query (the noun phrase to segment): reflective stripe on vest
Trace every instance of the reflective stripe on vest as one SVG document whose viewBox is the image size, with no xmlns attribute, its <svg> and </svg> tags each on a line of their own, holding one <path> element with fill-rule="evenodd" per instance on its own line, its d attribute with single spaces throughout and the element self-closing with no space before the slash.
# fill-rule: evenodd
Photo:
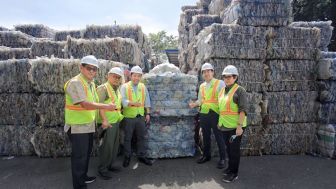
<svg viewBox="0 0 336 189">
<path fill-rule="evenodd" d="M 219 121 L 219 126 L 222 127 L 231 128 L 235 128 L 238 126 L 239 122 L 239 118 L 238 105 L 233 101 L 233 97 L 239 86 L 238 84 L 234 84 L 234 85 L 226 95 L 225 92 L 225 88 L 221 90 L 220 94 L 219 95 L 219 108 L 220 112 Z M 246 115 L 243 122 L 243 127 L 246 127 L 247 123 L 246 118 L 247 120 Z"/>
<path fill-rule="evenodd" d="M 202 84 L 200 88 L 201 96 L 202 98 L 201 113 L 208 114 L 210 109 L 216 112 L 217 113 L 219 113 L 218 104 L 218 96 L 216 96 L 218 89 L 220 81 L 221 80 L 214 79 L 212 82 L 211 86 L 206 91 L 205 87 L 205 83 Z M 211 92 L 211 96 L 209 98 L 209 96 Z"/>
<path fill-rule="evenodd" d="M 82 107 L 80 106 L 82 105 L 74 105 L 71 98 L 69 94 L 67 94 L 66 89 L 68 84 L 71 80 L 75 79 L 80 81 L 84 89 L 86 96 L 86 97 L 85 101 L 90 102 L 95 102 L 98 97 L 96 92 L 94 83 L 92 84 L 93 90 L 92 92 L 92 89 L 88 89 L 88 85 L 84 78 L 83 79 L 81 75 L 78 75 L 73 78 L 65 83 L 64 87 L 65 95 L 65 123 L 71 126 L 72 125 L 78 125 L 87 124 L 91 123 L 95 121 L 96 117 L 97 110 L 95 109 L 86 109 Z"/>
<path fill-rule="evenodd" d="M 123 119 L 123 115 L 121 113 L 121 95 L 119 90 L 116 91 L 112 89 L 112 87 L 108 82 L 104 84 L 104 86 L 106 90 L 108 95 L 108 99 L 107 99 L 103 102 L 106 104 L 114 103 L 116 105 L 116 109 L 114 110 L 105 110 L 105 114 L 107 119 L 109 123 L 114 123 L 119 122 Z M 101 117 L 99 116 L 98 122 L 101 123 Z M 116 93 L 117 91 L 117 95 Z"/>
<path fill-rule="evenodd" d="M 143 83 L 139 83 L 137 87 L 137 92 L 136 94 L 133 90 L 132 82 L 130 80 L 126 85 L 126 92 L 127 100 L 130 102 L 137 102 L 141 103 L 141 107 L 129 106 L 123 108 L 123 115 L 127 118 L 135 118 L 138 114 L 142 116 L 144 116 L 145 95 L 145 87 Z"/>
</svg>

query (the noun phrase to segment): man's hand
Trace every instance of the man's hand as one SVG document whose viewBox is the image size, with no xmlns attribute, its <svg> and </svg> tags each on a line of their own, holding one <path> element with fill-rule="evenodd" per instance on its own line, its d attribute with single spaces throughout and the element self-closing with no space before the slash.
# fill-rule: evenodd
<svg viewBox="0 0 336 189">
<path fill-rule="evenodd" d="M 148 113 L 145 118 L 147 125 L 150 121 L 150 115 Z"/>
<path fill-rule="evenodd" d="M 237 136 L 241 136 L 243 134 L 243 130 L 241 126 L 238 126 L 236 129 L 236 134 Z"/>
<path fill-rule="evenodd" d="M 198 105 L 198 104 L 192 101 L 189 103 L 189 106 L 191 109 L 197 107 Z"/>
<path fill-rule="evenodd" d="M 108 128 L 113 126 L 109 124 L 107 120 L 103 120 L 102 123 L 102 127 L 103 129 L 107 129 Z"/>
<path fill-rule="evenodd" d="M 135 107 L 140 107 L 141 105 L 141 103 L 137 102 L 133 102 L 129 105 Z"/>
<path fill-rule="evenodd" d="M 116 105 L 112 103 L 111 104 L 107 104 L 102 108 L 104 109 L 112 111 L 116 109 Z"/>
</svg>

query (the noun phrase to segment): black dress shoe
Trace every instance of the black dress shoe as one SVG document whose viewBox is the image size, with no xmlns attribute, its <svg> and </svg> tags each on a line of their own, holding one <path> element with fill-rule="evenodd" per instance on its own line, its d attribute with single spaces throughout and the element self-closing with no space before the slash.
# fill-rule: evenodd
<svg viewBox="0 0 336 189">
<path fill-rule="evenodd" d="M 148 158 L 144 157 L 139 157 L 138 160 L 143 163 L 150 166 L 152 165 L 152 163 Z"/>
<path fill-rule="evenodd" d="M 128 167 L 130 163 L 131 158 L 129 157 L 125 157 L 124 161 L 123 162 L 123 167 Z"/>
<path fill-rule="evenodd" d="M 225 164 L 225 160 L 219 160 L 218 164 L 217 162 L 217 167 L 218 169 L 222 169 L 225 168 L 226 162 Z"/>
<path fill-rule="evenodd" d="M 109 171 L 117 173 L 121 171 L 122 170 L 118 167 L 116 167 L 110 166 L 108 169 Z"/>
<path fill-rule="evenodd" d="M 206 157 L 202 156 L 197 162 L 198 164 L 202 164 L 206 162 L 211 160 L 211 157 Z"/>
<path fill-rule="evenodd" d="M 112 177 L 109 172 L 103 172 L 99 171 L 98 173 L 101 178 L 105 180 L 108 180 L 112 178 Z"/>
</svg>

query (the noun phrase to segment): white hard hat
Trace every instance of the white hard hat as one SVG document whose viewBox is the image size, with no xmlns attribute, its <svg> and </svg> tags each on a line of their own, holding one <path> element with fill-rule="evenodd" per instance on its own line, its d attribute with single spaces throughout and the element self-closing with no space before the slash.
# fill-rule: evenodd
<svg viewBox="0 0 336 189">
<path fill-rule="evenodd" d="M 234 75 L 239 76 L 238 71 L 236 67 L 232 65 L 229 65 L 225 67 L 222 73 L 222 75 Z"/>
<path fill-rule="evenodd" d="M 110 69 L 108 73 L 109 74 L 116 74 L 122 77 L 123 77 L 123 71 L 118 67 L 114 67 Z"/>
<path fill-rule="evenodd" d="M 91 55 L 87 55 L 89 56 L 86 56 L 81 59 L 81 64 L 86 64 L 94 66 L 98 68 L 99 68 L 98 61 L 95 56 Z"/>
<path fill-rule="evenodd" d="M 201 68 L 201 71 L 208 70 L 214 70 L 213 66 L 209 63 L 204 63 Z"/>
<path fill-rule="evenodd" d="M 132 67 L 130 72 L 133 73 L 143 74 L 142 70 L 139 66 L 135 66 L 133 67 Z"/>
</svg>

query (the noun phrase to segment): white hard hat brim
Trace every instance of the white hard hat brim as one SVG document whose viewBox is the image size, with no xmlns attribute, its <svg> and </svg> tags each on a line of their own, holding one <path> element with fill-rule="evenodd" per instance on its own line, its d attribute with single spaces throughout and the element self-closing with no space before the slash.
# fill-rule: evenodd
<svg viewBox="0 0 336 189">
<path fill-rule="evenodd" d="M 94 66 L 98 68 L 100 67 L 96 64 L 85 62 L 81 62 L 81 64 L 90 65 Z"/>
</svg>

